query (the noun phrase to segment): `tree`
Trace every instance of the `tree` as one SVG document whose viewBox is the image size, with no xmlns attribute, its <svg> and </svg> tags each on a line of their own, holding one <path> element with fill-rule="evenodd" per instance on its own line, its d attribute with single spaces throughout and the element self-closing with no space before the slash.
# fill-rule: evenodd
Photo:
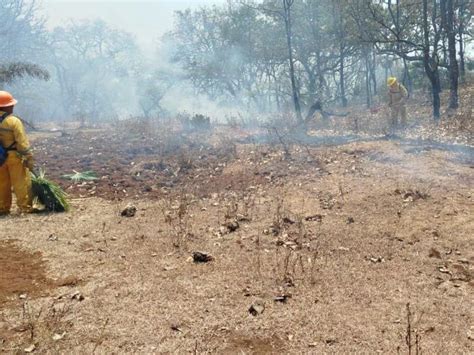
<svg viewBox="0 0 474 355">
<path fill-rule="evenodd" d="M 472 38 L 472 36 L 469 32 L 469 24 L 471 24 L 472 12 L 472 6 L 468 6 L 473 3 L 469 0 L 456 0 L 458 13 L 457 20 L 458 23 L 457 30 L 459 46 L 459 65 L 460 77 L 463 81 L 465 77 L 465 52 L 466 44 L 465 37 Z"/>
<path fill-rule="evenodd" d="M 285 24 L 286 36 L 288 48 L 289 55 L 288 59 L 290 68 L 290 77 L 292 89 L 292 93 L 296 116 L 299 123 L 302 124 L 303 122 L 303 118 L 301 113 L 301 109 L 296 81 L 295 74 L 293 54 L 292 37 L 292 24 L 291 9 L 294 4 L 294 0 L 282 0 L 283 6 L 283 17 Z"/>
<path fill-rule="evenodd" d="M 12 83 L 15 79 L 22 78 L 26 76 L 35 77 L 44 80 L 48 80 L 50 76 L 48 72 L 43 68 L 35 64 L 18 62 L 12 62 L 14 63 L 0 65 L 0 85 L 3 85 L 7 83 Z"/>
<path fill-rule="evenodd" d="M 165 36 L 164 41 L 173 49 L 171 54 L 172 62 L 179 65 L 184 71 L 185 79 L 189 80 L 196 89 L 198 94 L 205 94 L 213 100 L 221 101 L 227 104 L 238 105 L 265 107 L 266 98 L 269 94 L 267 85 L 275 78 L 273 75 L 279 64 L 278 43 L 276 49 L 268 41 L 268 36 L 275 36 L 281 33 L 275 30 L 274 24 L 266 18 L 261 17 L 256 9 L 248 6 L 241 6 L 230 3 L 224 8 L 203 8 L 193 11 L 189 10 L 176 12 L 176 28 Z"/>
<path fill-rule="evenodd" d="M 441 84 L 439 67 L 443 65 L 440 61 L 439 50 L 442 30 L 438 0 L 422 0 L 421 4 L 415 0 L 407 0 L 402 7 L 397 0 L 396 16 L 393 11 L 392 0 L 385 0 L 375 3 L 370 0 L 357 0 L 358 10 L 357 16 L 367 19 L 367 24 L 361 27 L 365 29 L 362 40 L 376 44 L 379 53 L 395 55 L 405 61 L 412 62 L 421 62 L 431 85 L 433 116 L 436 121 L 440 118 L 440 100 Z"/>
<path fill-rule="evenodd" d="M 430 25 L 428 19 L 429 13 L 428 0 L 423 0 L 422 21 L 423 45 L 422 49 L 423 55 L 423 64 L 427 75 L 431 83 L 431 87 L 433 99 L 433 116 L 435 120 L 439 120 L 440 116 L 440 98 L 441 86 L 439 70 L 439 63 L 438 48 L 441 32 L 440 27 L 437 23 L 437 5 L 436 0 L 433 2 L 431 21 L 431 27 L 434 33 L 434 37 L 431 43 L 430 40 Z"/>
<path fill-rule="evenodd" d="M 401 70 L 401 80 L 411 91 L 416 83 L 414 79 L 420 78 L 429 80 L 432 95 L 433 117 L 438 120 L 440 113 L 441 77 L 447 68 L 454 76 L 453 36 L 463 47 L 468 37 L 469 13 L 463 0 L 266 0 L 259 2 L 251 0 L 235 0 L 222 7 L 216 6 L 178 12 L 175 28 L 167 38 L 175 45 L 174 58 L 198 93 L 204 93 L 212 99 L 223 103 L 245 104 L 248 109 L 269 110 L 293 110 L 299 123 L 303 123 L 301 111 L 319 101 L 326 106 L 337 101 L 346 106 L 350 98 L 364 96 L 369 107 L 380 90 L 381 73 L 385 72 L 385 78 Z M 448 4 L 445 11 L 440 11 L 443 3 Z M 452 75 L 452 93 L 456 91 Z"/>
<path fill-rule="evenodd" d="M 454 0 L 440 0 L 441 13 L 443 26 L 448 38 L 449 66 L 450 95 L 449 104 L 449 108 L 454 109 L 458 108 L 458 89 L 459 71 L 456 50 L 456 31 L 454 21 L 454 15 L 455 11 Z"/>
<path fill-rule="evenodd" d="M 126 88 L 135 87 L 131 77 L 136 67 L 134 59 L 139 53 L 133 37 L 126 32 L 110 28 L 105 22 L 98 20 L 90 21 L 71 22 L 68 26 L 55 28 L 50 37 L 50 45 L 51 53 L 49 61 L 54 69 L 55 74 L 54 79 L 58 86 L 60 101 L 62 105 L 63 114 L 69 117 L 76 117 L 84 122 L 86 118 L 93 120 L 113 116 L 126 106 L 137 106 L 135 102 L 130 102 L 131 94 Z M 125 84 L 128 80 L 130 84 Z"/>
<path fill-rule="evenodd" d="M 347 11 L 349 8 L 345 0 L 332 1 L 333 11 L 332 15 L 334 20 L 333 25 L 336 43 L 338 44 L 338 69 L 339 81 L 338 85 L 340 92 L 339 94 L 342 106 L 346 107 L 348 103 L 346 88 L 346 63 L 349 57 L 356 55 L 355 41 L 350 31 L 354 29 L 354 25 Z"/>
<path fill-rule="evenodd" d="M 139 97 L 139 105 L 146 119 L 150 119 L 154 115 L 165 113 L 165 110 L 162 106 L 162 100 L 168 93 L 175 83 L 176 76 L 171 73 L 167 70 L 158 70 L 150 75 L 142 76 L 137 90 Z"/>
<path fill-rule="evenodd" d="M 32 61 L 37 60 L 39 62 L 39 55 L 43 53 L 44 41 L 46 30 L 44 29 L 43 20 L 36 15 L 37 6 L 35 1 L 11 0 L 4 0 L 0 2 L 0 63 L 0 85 L 11 84 L 16 80 L 25 77 L 31 77 L 45 80 L 49 80 L 49 73 L 46 69 Z"/>
<path fill-rule="evenodd" d="M 273 1 L 269 1 L 260 6 L 261 11 L 267 14 L 275 16 L 283 21 L 284 25 L 288 56 L 289 70 L 289 74 L 291 85 L 291 95 L 297 120 L 299 125 L 303 125 L 304 122 L 301 111 L 300 95 L 295 72 L 295 63 L 293 43 L 293 32 L 292 11 L 295 4 L 295 0 L 281 0 L 281 7 Z"/>
</svg>

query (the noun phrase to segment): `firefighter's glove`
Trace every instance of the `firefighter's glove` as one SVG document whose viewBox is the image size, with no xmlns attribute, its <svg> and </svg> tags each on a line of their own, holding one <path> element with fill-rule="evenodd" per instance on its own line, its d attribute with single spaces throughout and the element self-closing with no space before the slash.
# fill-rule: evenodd
<svg viewBox="0 0 474 355">
<path fill-rule="evenodd" d="M 32 172 L 34 169 L 34 160 L 33 156 L 28 156 L 24 158 L 23 162 L 24 166 L 30 170 Z"/>
</svg>

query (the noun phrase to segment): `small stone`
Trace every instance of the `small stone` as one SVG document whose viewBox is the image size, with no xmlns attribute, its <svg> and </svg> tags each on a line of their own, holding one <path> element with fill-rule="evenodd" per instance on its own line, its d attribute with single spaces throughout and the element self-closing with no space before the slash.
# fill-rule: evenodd
<svg viewBox="0 0 474 355">
<path fill-rule="evenodd" d="M 71 299 L 76 300 L 80 302 L 84 300 L 85 299 L 83 295 L 78 291 L 77 291 L 71 295 Z"/>
<path fill-rule="evenodd" d="M 121 216 L 126 217 L 134 217 L 137 211 L 137 210 L 136 206 L 129 204 L 122 210 L 121 215 Z"/>
<path fill-rule="evenodd" d="M 262 300 L 258 300 L 253 304 L 251 305 L 248 311 L 253 316 L 257 316 L 263 313 L 265 309 L 265 305 L 263 301 Z"/>
<path fill-rule="evenodd" d="M 211 261 L 215 259 L 210 255 L 206 253 L 200 252 L 194 252 L 193 255 L 193 261 L 196 263 L 206 263 Z"/>
<path fill-rule="evenodd" d="M 230 233 L 234 232 L 239 229 L 240 226 L 238 222 L 236 221 L 231 221 L 226 224 L 226 227 L 229 232 Z"/>
</svg>

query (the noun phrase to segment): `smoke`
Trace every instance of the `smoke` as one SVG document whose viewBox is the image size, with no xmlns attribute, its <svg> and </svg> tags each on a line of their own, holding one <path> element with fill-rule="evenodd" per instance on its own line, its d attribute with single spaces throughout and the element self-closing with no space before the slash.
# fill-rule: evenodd
<svg viewBox="0 0 474 355">
<path fill-rule="evenodd" d="M 175 115 L 179 113 L 186 112 L 191 114 L 198 113 L 208 116 L 216 122 L 223 122 L 228 117 L 237 117 L 243 113 L 242 107 L 232 106 L 225 102 L 220 102 L 211 100 L 205 95 L 196 95 L 194 88 L 190 85 L 185 83 L 181 83 L 169 91 L 162 100 L 163 106 L 171 115 Z"/>
</svg>

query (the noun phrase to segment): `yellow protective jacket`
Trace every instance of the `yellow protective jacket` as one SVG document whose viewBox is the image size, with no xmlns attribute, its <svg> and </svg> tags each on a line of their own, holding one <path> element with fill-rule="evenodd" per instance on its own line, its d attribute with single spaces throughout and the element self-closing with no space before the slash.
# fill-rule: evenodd
<svg viewBox="0 0 474 355">
<path fill-rule="evenodd" d="M 399 106 L 404 105 L 405 102 L 408 97 L 408 91 L 402 84 L 398 83 L 394 86 L 389 88 L 388 95 L 389 102 L 389 106 Z"/>
<path fill-rule="evenodd" d="M 10 115 L 3 120 L 0 124 L 0 144 L 5 148 L 9 148 L 14 142 L 15 144 L 13 147 L 19 155 L 27 159 L 32 157 L 32 154 L 29 141 L 25 132 L 24 126 L 20 119 L 14 115 Z M 4 112 L 0 111 L 0 116 L 4 115 Z"/>
</svg>

